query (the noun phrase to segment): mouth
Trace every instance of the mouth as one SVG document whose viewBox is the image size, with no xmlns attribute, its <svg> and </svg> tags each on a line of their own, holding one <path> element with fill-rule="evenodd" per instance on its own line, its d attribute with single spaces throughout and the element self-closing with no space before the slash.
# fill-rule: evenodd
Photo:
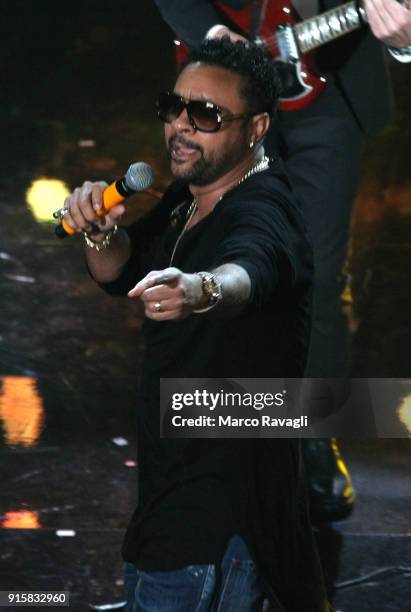
<svg viewBox="0 0 411 612">
<path fill-rule="evenodd" d="M 171 144 L 170 149 L 170 153 L 171 159 L 177 163 L 184 163 L 192 160 L 195 156 L 199 154 L 198 148 L 191 147 L 177 142 Z"/>
</svg>

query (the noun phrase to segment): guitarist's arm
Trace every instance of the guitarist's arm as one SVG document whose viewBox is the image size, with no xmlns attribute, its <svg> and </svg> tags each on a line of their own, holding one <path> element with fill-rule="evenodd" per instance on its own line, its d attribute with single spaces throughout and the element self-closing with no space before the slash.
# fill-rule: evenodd
<svg viewBox="0 0 411 612">
<path fill-rule="evenodd" d="M 221 22 L 221 18 L 213 6 L 212 3 L 206 0 L 154 0 L 164 19 L 171 27 L 185 42 L 191 46 L 197 45 L 203 40 L 210 28 Z"/>
<path fill-rule="evenodd" d="M 366 11 L 369 24 L 374 35 L 385 44 L 387 45 L 391 54 L 398 60 L 404 62 L 411 62 L 411 7 L 400 4 L 397 0 L 364 0 L 364 4 Z"/>
</svg>

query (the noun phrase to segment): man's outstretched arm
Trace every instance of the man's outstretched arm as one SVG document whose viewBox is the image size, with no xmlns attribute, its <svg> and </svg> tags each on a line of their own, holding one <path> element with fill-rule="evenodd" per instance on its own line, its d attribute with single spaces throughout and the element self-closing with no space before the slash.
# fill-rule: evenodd
<svg viewBox="0 0 411 612">
<path fill-rule="evenodd" d="M 133 288 L 127 295 L 132 298 L 140 298 L 144 304 L 145 314 L 148 318 L 159 321 L 183 319 L 193 313 L 209 312 L 212 308 L 214 314 L 223 316 L 236 315 L 244 309 L 248 302 L 251 288 L 251 280 L 246 270 L 241 266 L 234 263 L 226 263 L 210 271 L 191 274 L 183 272 L 176 268 L 170 268 L 160 271 L 152 271 Z M 214 287 L 214 298 L 212 288 Z"/>
</svg>

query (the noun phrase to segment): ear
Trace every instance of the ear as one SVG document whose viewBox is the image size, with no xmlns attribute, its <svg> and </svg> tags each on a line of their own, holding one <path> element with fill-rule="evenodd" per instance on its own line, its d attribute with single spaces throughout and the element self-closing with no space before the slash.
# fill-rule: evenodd
<svg viewBox="0 0 411 612">
<path fill-rule="evenodd" d="M 256 144 L 262 141 L 270 126 L 270 118 L 268 113 L 263 113 L 256 115 L 252 118 L 252 122 L 250 132 L 250 136 L 249 141 Z"/>
</svg>

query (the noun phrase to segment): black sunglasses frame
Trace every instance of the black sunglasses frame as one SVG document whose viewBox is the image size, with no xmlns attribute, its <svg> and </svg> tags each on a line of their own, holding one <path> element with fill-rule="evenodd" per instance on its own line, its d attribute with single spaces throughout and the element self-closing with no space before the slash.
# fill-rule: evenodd
<svg viewBox="0 0 411 612">
<path fill-rule="evenodd" d="M 156 104 L 158 117 L 165 123 L 170 123 L 178 118 L 185 108 L 191 126 L 196 130 L 207 133 L 214 133 L 218 131 L 224 122 L 238 120 L 252 117 L 254 114 L 224 114 L 224 111 L 218 106 L 211 102 L 200 100 L 187 100 L 173 92 L 163 92 L 159 94 Z M 207 111 L 214 110 L 216 114 L 216 127 L 209 129 L 207 129 L 198 125 L 195 118 L 195 111 L 196 107 L 204 108 Z M 174 119 L 167 119 L 167 113 L 162 113 L 160 100 L 161 96 L 167 97 L 170 101 L 174 99 L 174 103 L 177 103 L 177 112 L 179 107 L 178 103 L 181 109 Z"/>
</svg>

